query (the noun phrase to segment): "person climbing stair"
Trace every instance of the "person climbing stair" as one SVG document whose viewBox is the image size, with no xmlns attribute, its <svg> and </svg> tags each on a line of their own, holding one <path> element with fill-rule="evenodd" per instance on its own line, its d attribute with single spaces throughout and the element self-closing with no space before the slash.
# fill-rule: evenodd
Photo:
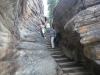
<svg viewBox="0 0 100 75">
<path fill-rule="evenodd" d="M 56 36 L 56 31 L 53 26 L 52 28 L 51 26 L 50 34 L 51 44 L 52 48 L 55 48 L 54 41 L 54 40 Z"/>
</svg>

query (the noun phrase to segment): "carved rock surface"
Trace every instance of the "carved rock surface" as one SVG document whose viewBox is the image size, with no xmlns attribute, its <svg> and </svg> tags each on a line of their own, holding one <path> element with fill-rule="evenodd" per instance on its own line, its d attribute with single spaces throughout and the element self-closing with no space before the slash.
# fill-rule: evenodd
<svg viewBox="0 0 100 75">
<path fill-rule="evenodd" d="M 43 13 L 43 9 L 42 0 L 1 0 L 0 3 L 0 61 L 0 75 L 57 75 L 57 70 L 56 72 L 57 66 L 57 64 L 56 63 L 51 56 L 47 49 L 46 44 L 44 38 L 42 38 L 40 31 L 39 25 L 44 24 L 45 22 L 44 16 Z"/>
</svg>

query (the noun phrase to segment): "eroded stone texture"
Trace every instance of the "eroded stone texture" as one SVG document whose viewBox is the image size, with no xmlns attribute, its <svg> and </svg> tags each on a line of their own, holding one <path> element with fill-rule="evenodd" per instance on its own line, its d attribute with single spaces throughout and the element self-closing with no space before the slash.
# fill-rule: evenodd
<svg viewBox="0 0 100 75">
<path fill-rule="evenodd" d="M 0 3 L 0 61 L 0 75 L 57 75 L 57 65 L 54 60 L 51 56 L 47 49 L 46 44 L 44 38 L 42 38 L 40 31 L 39 25 L 44 24 L 45 24 L 45 21 L 43 13 L 43 9 L 42 0 L 1 0 Z"/>
<path fill-rule="evenodd" d="M 100 0 L 70 0 L 60 0 L 57 6 L 55 7 L 54 12 L 54 16 L 53 25 L 57 31 L 59 35 L 57 35 L 57 39 L 60 39 L 60 41 L 56 40 L 57 41 L 64 52 L 70 59 L 72 59 L 83 62 L 84 66 L 88 67 L 86 68 L 91 68 L 95 75 L 100 75 L 99 68 L 99 61 L 100 57 L 99 52 L 99 46 L 100 34 L 99 36 L 100 30 L 99 31 L 100 25 L 99 26 L 100 21 Z M 95 71 L 94 69 L 95 67 Z M 96 61 L 98 62 L 95 62 Z M 92 66 L 93 65 L 95 66 Z"/>
<path fill-rule="evenodd" d="M 91 70 L 96 73 L 95 74 L 95 75 L 99 75 L 100 74 L 99 70 L 100 50 L 99 51 L 100 45 L 100 41 L 99 43 L 100 39 L 100 29 L 99 31 L 100 27 L 100 23 L 99 25 L 100 21 L 100 12 L 99 14 L 100 10 L 100 5 L 95 5 L 97 6 L 90 7 L 85 10 L 84 10 L 80 12 L 65 25 L 65 30 L 67 30 L 67 27 L 70 27 L 72 30 L 73 33 L 74 31 L 80 34 L 81 40 L 80 38 L 80 43 L 84 45 L 83 53 L 86 58 L 90 60 L 88 61 L 92 61 L 90 62 L 86 62 L 89 63 L 93 62 L 91 63 L 93 64 L 88 64 L 88 68 L 92 68 Z M 99 62 L 96 62 L 97 61 Z M 93 65 L 95 66 L 92 66 Z M 94 69 L 95 67 L 95 70 Z"/>
<path fill-rule="evenodd" d="M 81 39 L 80 40 L 81 44 L 82 44 L 89 47 L 88 49 L 87 47 L 88 51 L 90 50 L 89 49 L 93 51 L 91 52 L 95 51 L 93 52 L 100 53 L 95 50 L 97 48 L 98 50 L 99 44 L 97 47 L 96 44 L 99 43 L 100 37 L 99 32 L 100 24 L 99 26 L 100 20 L 98 19 L 100 16 L 99 14 L 96 14 L 100 12 L 100 5 L 95 5 L 97 6 L 90 7 L 85 10 L 82 11 L 76 15 L 73 19 L 69 21 L 70 22 L 66 24 L 65 28 L 66 30 L 68 26 L 70 26 L 73 32 L 74 31 L 75 31 L 80 34 Z M 86 54 L 89 55 L 90 54 L 91 55 L 91 53 L 90 52 L 88 53 L 88 52 L 85 52 L 89 54 Z M 91 60 L 94 56 L 93 57 L 91 56 L 88 57 L 90 58 Z M 93 43 L 95 46 L 94 47 L 96 48 L 93 48 Z M 88 46 L 91 44 L 91 47 Z M 94 55 L 96 55 L 95 53 Z"/>
</svg>

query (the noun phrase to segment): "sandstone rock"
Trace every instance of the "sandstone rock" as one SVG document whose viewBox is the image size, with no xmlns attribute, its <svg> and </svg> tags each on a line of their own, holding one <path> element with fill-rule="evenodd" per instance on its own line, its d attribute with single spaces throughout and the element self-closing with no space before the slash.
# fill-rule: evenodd
<svg viewBox="0 0 100 75">
<path fill-rule="evenodd" d="M 54 14 L 53 25 L 55 28 L 57 32 L 58 35 L 59 33 L 61 37 L 60 38 L 57 34 L 57 40 L 58 38 L 60 39 L 59 43 L 62 44 L 63 49 L 66 54 L 66 56 L 70 57 L 71 59 L 74 56 L 77 61 L 80 61 L 84 63 L 83 65 L 87 67 L 88 69 L 92 68 L 91 71 L 91 72 L 93 71 L 95 75 L 99 75 L 100 74 L 99 69 L 100 71 L 99 67 L 100 67 L 98 63 L 95 62 L 97 59 L 99 63 L 100 62 L 99 59 L 100 55 L 99 57 L 99 48 L 100 34 L 99 34 L 100 32 L 99 27 L 100 29 L 100 24 L 99 26 L 100 20 L 100 0 L 69 0 L 71 1 L 67 0 L 60 0 L 56 7 L 54 9 Z M 79 58 L 76 56 L 80 56 Z M 95 70 L 93 69 L 94 67 L 95 69 Z M 91 66 L 94 65 L 96 66 Z M 65 43 L 66 42 L 68 43 Z M 74 54 L 71 54 L 72 53 Z"/>
<path fill-rule="evenodd" d="M 45 24 L 44 14 L 43 13 L 43 9 L 42 0 L 1 0 L 0 5 L 0 61 L 0 75 L 57 75 L 57 65 L 53 58 L 51 56 L 48 50 L 47 49 L 46 44 L 44 38 L 42 38 L 40 31 L 39 25 L 44 24 Z"/>
<path fill-rule="evenodd" d="M 97 16 L 95 15 L 98 15 L 94 13 L 99 12 L 98 7 L 100 7 L 100 5 L 96 5 L 98 6 L 95 6 L 88 8 L 87 9 L 80 12 L 72 19 L 66 24 L 65 29 L 66 29 L 70 30 L 68 28 L 69 26 L 71 30 L 69 31 L 73 32 L 74 31 L 80 34 L 81 40 L 80 38 L 80 43 L 84 45 L 83 53 L 85 56 L 86 57 L 91 60 L 96 61 L 94 60 L 98 60 L 100 59 L 100 55 L 98 54 L 100 54 L 99 49 L 100 33 L 99 35 L 100 31 L 99 32 L 100 24 L 99 26 L 100 21 L 96 18 L 100 17 L 99 15 Z M 89 66 L 93 68 L 96 67 L 94 68 L 98 70 L 97 71 L 100 70 L 95 66 L 90 66 L 94 64 L 92 64 Z M 95 65 L 97 64 L 99 63 L 95 63 Z M 95 73 L 96 74 L 96 70 Z"/>
<path fill-rule="evenodd" d="M 14 75 L 15 72 L 19 66 L 17 63 L 17 61 L 7 61 L 3 62 L 0 62 L 0 75 Z"/>
</svg>

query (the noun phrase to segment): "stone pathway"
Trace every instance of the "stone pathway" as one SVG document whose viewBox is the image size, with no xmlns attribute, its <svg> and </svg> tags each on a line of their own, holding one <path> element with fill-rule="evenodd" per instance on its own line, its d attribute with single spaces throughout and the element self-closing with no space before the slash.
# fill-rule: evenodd
<svg viewBox="0 0 100 75">
<path fill-rule="evenodd" d="M 63 51 L 58 48 L 52 49 L 50 44 L 50 40 L 47 38 L 48 39 L 47 42 L 47 47 L 50 52 L 52 56 L 55 60 L 59 66 L 60 66 L 63 71 L 63 75 L 92 75 L 83 67 L 81 66 L 83 65 L 78 64 L 76 61 L 72 60 L 71 60 L 67 57 L 64 55 Z"/>
</svg>

